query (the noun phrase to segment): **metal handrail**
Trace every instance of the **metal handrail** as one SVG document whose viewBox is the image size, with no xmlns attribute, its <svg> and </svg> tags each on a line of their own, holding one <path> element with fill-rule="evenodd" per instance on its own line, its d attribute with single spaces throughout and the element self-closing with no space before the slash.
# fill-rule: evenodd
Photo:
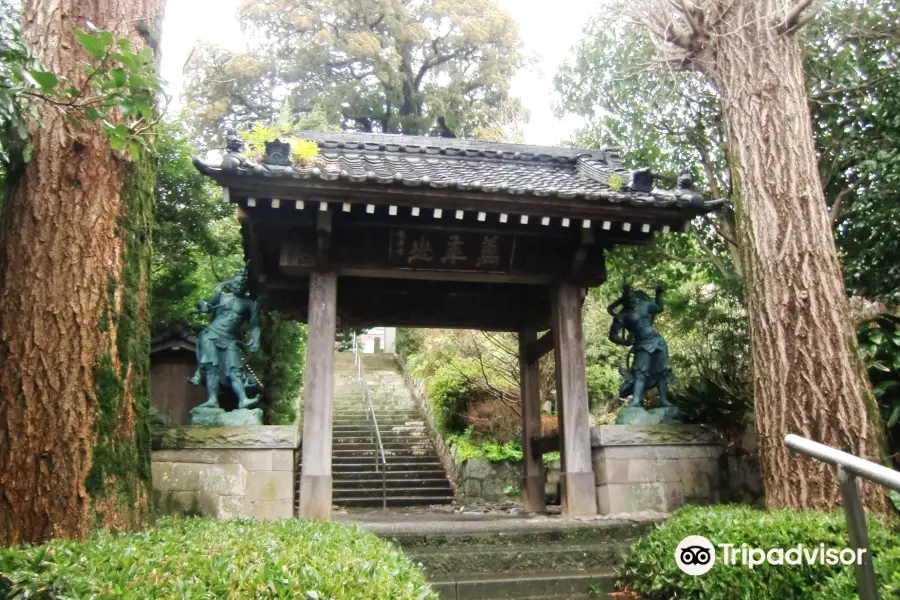
<svg viewBox="0 0 900 600">
<path fill-rule="evenodd" d="M 900 472 L 799 436 L 791 434 L 786 436 L 785 442 L 791 449 L 835 466 L 843 503 L 851 546 L 863 551 L 862 560 L 857 562 L 856 569 L 857 590 L 860 600 L 878 600 L 877 581 L 872 559 L 865 513 L 856 478 L 861 477 L 896 491 L 900 492 Z"/>
<path fill-rule="evenodd" d="M 367 418 L 370 418 L 373 425 L 373 442 L 377 442 L 377 452 L 375 458 L 375 467 L 377 473 L 380 469 L 381 474 L 382 492 L 382 509 L 386 510 L 386 459 L 379 428 L 372 403 L 369 395 L 368 388 L 362 366 L 362 359 L 355 332 L 353 334 L 353 347 L 354 359 L 357 369 L 357 374 L 368 409 Z M 379 457 L 381 467 L 379 470 Z"/>
</svg>

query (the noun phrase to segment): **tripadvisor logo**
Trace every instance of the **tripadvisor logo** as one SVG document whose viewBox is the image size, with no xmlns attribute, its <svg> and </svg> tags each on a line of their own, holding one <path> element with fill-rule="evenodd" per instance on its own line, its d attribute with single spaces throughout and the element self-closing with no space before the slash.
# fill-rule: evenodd
<svg viewBox="0 0 900 600">
<path fill-rule="evenodd" d="M 862 565 L 866 549 L 838 548 L 826 548 L 824 544 L 817 546 L 806 546 L 801 544 L 788 548 L 773 548 L 766 550 L 742 544 L 738 546 L 734 544 L 719 544 L 715 546 L 704 536 L 688 536 L 679 543 L 674 554 L 675 561 L 680 570 L 689 575 L 698 576 L 707 573 L 716 563 L 716 546 L 721 552 L 721 563 L 730 566 L 742 566 L 751 569 L 763 565 L 822 565 L 835 566 L 839 564 L 846 565 Z"/>
<path fill-rule="evenodd" d="M 696 576 L 702 575 L 708 572 L 715 565 L 715 549 L 712 543 L 706 538 L 702 536 L 688 536 L 679 543 L 675 551 L 675 560 L 678 567 L 685 573 L 689 575 Z"/>
</svg>

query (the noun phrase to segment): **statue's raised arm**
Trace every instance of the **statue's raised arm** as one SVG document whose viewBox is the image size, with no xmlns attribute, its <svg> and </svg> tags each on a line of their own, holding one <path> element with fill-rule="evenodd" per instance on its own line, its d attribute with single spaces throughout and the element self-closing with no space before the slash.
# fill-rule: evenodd
<svg viewBox="0 0 900 600">
<path fill-rule="evenodd" d="M 608 339 L 613 343 L 623 346 L 631 346 L 632 342 L 628 334 L 623 321 L 618 315 L 615 315 L 611 324 Z"/>
</svg>

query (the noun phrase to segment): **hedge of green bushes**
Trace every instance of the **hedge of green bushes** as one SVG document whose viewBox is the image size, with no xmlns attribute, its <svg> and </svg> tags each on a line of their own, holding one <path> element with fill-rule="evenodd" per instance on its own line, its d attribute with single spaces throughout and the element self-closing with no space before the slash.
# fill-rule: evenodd
<svg viewBox="0 0 900 600">
<path fill-rule="evenodd" d="M 734 506 L 688 507 L 677 512 L 634 545 L 626 560 L 620 585 L 638 593 L 647 600 L 669 600 L 673 598 L 712 600 L 840 600 L 857 598 L 853 566 L 804 565 L 763 565 L 752 568 L 723 564 L 718 547 L 715 566 L 706 574 L 697 577 L 684 574 L 675 563 L 674 554 L 679 542 L 689 535 L 702 535 L 715 545 L 728 543 L 764 549 L 779 548 L 787 549 L 802 544 L 808 548 L 849 547 L 849 542 L 842 512 L 833 513 L 786 511 L 764 511 Z M 882 598 L 900 598 L 900 536 L 893 522 L 870 518 L 869 529 L 875 566 Z"/>
<path fill-rule="evenodd" d="M 298 598 L 306 600 L 381 599 L 437 600 L 437 595 L 429 589 L 421 572 L 395 547 L 358 528 L 331 523 L 295 520 L 273 521 L 234 520 L 224 521 L 197 519 L 164 519 L 154 528 L 142 533 L 96 532 L 85 543 L 57 540 L 43 545 L 0 549 L 0 600 L 23 599 L 115 599 L 126 600 L 167 599 L 227 599 Z"/>
</svg>

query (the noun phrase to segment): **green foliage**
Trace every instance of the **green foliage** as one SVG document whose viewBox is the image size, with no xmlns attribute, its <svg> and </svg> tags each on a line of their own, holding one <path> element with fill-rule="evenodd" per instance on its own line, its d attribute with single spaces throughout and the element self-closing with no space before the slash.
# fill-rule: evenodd
<svg viewBox="0 0 900 600">
<path fill-rule="evenodd" d="M 764 549 L 796 547 L 799 543 L 812 550 L 821 546 L 843 548 L 850 545 L 842 512 L 827 514 L 818 512 L 780 511 L 759 511 L 744 506 L 685 507 L 637 542 L 626 559 L 620 583 L 649 600 L 668 600 L 672 598 L 702 598 L 706 600 L 727 600 L 749 598 L 756 600 L 831 600 L 856 597 L 853 566 L 793 565 L 762 565 L 751 569 L 722 563 L 721 549 L 717 548 L 716 564 L 706 575 L 696 577 L 684 574 L 675 563 L 674 552 L 680 541 L 690 535 L 702 535 L 714 544 L 743 544 Z M 900 536 L 879 520 L 872 517 L 868 522 L 875 566 L 883 598 L 897 597 L 900 585 Z"/>
<path fill-rule="evenodd" d="M 476 400 L 477 396 L 475 386 L 471 380 L 452 368 L 448 367 L 442 367 L 426 382 L 428 399 L 431 404 L 437 427 L 445 434 L 462 431 L 466 428 L 466 411 Z"/>
<path fill-rule="evenodd" d="M 319 150 L 318 146 L 315 142 L 308 140 L 291 139 L 291 155 L 294 163 L 304 165 L 310 164 L 319 154 Z"/>
<path fill-rule="evenodd" d="M 678 377 L 672 389 L 672 402 L 684 412 L 689 422 L 712 425 L 720 431 L 743 429 L 752 410 L 753 400 L 750 357 L 749 324 L 746 312 L 736 297 L 723 293 L 713 285 L 685 285 L 669 294 L 669 331 L 673 340 L 672 349 L 673 365 Z"/>
<path fill-rule="evenodd" d="M 609 177 L 608 185 L 610 190 L 615 191 L 619 191 L 623 188 L 624 183 L 621 177 L 618 174 L 614 173 Z"/>
<path fill-rule="evenodd" d="M 233 206 L 222 202 L 219 190 L 192 165 L 192 156 L 197 152 L 187 140 L 186 130 L 179 119 L 160 123 L 155 147 L 158 159 L 156 194 L 156 213 L 153 225 L 153 245 L 150 318 L 154 328 L 175 322 L 186 321 L 196 326 L 206 322 L 195 310 L 196 302 L 209 296 L 217 281 L 231 276 L 243 263 L 239 228 Z"/>
<path fill-rule="evenodd" d="M 300 413 L 302 384 L 306 347 L 306 326 L 298 322 L 283 319 L 278 312 L 273 311 L 261 315 L 261 336 L 259 352 L 247 355 L 249 364 L 262 383 L 264 422 L 270 425 L 290 425 L 297 424 Z"/>
<path fill-rule="evenodd" d="M 401 328 L 396 329 L 395 348 L 395 353 L 402 358 L 405 362 L 410 356 L 419 352 L 421 348 L 421 341 L 415 329 Z"/>
<path fill-rule="evenodd" d="M 456 455 L 457 461 L 461 462 L 473 457 L 484 458 L 492 462 L 507 461 L 517 462 L 522 460 L 523 456 L 521 445 L 515 442 L 508 442 L 501 444 L 491 441 L 484 441 L 480 442 L 473 440 L 473 432 L 471 427 L 460 434 L 452 434 L 446 437 L 447 443 L 456 448 Z"/>
<path fill-rule="evenodd" d="M 826 4 L 805 33 L 805 67 L 810 95 L 810 107 L 819 156 L 820 176 L 829 200 L 842 196 L 839 214 L 832 216 L 848 289 L 853 293 L 893 304 L 900 303 L 900 238 L 897 234 L 900 211 L 900 118 L 900 54 L 896 51 L 900 43 L 900 6 L 890 0 L 832 0 Z"/>
<path fill-rule="evenodd" d="M 858 338 L 861 350 L 865 359 L 874 394 L 880 408 L 881 415 L 886 427 L 889 454 L 897 467 L 900 451 L 900 318 L 890 315 L 884 314 L 872 319 L 861 323 L 858 329 Z"/>
<path fill-rule="evenodd" d="M 622 380 L 620 373 L 615 369 L 607 364 L 592 364 L 587 367 L 586 371 L 588 394 L 589 400 L 591 407 L 595 407 L 604 403 L 611 399 L 617 399 Z"/>
<path fill-rule="evenodd" d="M 362 598 L 377 600 L 437 600 L 421 573 L 399 549 L 358 528 L 329 522 L 296 520 L 267 521 L 241 520 L 220 521 L 196 518 L 162 520 L 155 529 L 137 533 L 114 533 L 97 531 L 84 543 L 56 540 L 43 545 L 0 549 L 0 598 L 91 598 L 99 600 L 125 600 L 203 598 L 239 599 L 250 598 L 293 598 L 347 600 Z"/>
<path fill-rule="evenodd" d="M 137 52 L 128 39 L 117 39 L 109 32 L 75 30 L 76 39 L 89 58 L 84 64 L 86 76 L 83 83 L 77 85 L 43 67 L 28 49 L 10 15 L 4 11 L 0 16 L 0 163 L 5 172 L 16 171 L 31 158 L 30 130 L 40 123 L 40 106 L 45 103 L 63 112 L 74 128 L 80 129 L 84 121 L 99 124 L 114 151 L 128 149 L 136 159 L 141 149 L 149 147 L 147 133 L 155 122 L 158 111 L 157 98 L 163 95 L 162 85 L 156 75 L 156 60 L 152 50 L 146 47 Z"/>
<path fill-rule="evenodd" d="M 473 135 L 479 127 L 491 124 L 502 103 L 508 98 L 509 81 L 523 62 L 515 21 L 492 0 L 428 1 L 402 4 L 389 0 L 328 0 L 320 2 L 251 0 L 244 3 L 240 14 L 241 26 L 254 41 L 251 51 L 235 53 L 209 46 L 199 48 L 189 66 L 185 95 L 202 139 L 211 140 L 228 126 L 239 129 L 256 121 L 272 122 L 283 97 L 293 119 L 308 115 L 315 106 L 325 112 L 327 122 L 345 129 L 413 134 Z"/>
</svg>

